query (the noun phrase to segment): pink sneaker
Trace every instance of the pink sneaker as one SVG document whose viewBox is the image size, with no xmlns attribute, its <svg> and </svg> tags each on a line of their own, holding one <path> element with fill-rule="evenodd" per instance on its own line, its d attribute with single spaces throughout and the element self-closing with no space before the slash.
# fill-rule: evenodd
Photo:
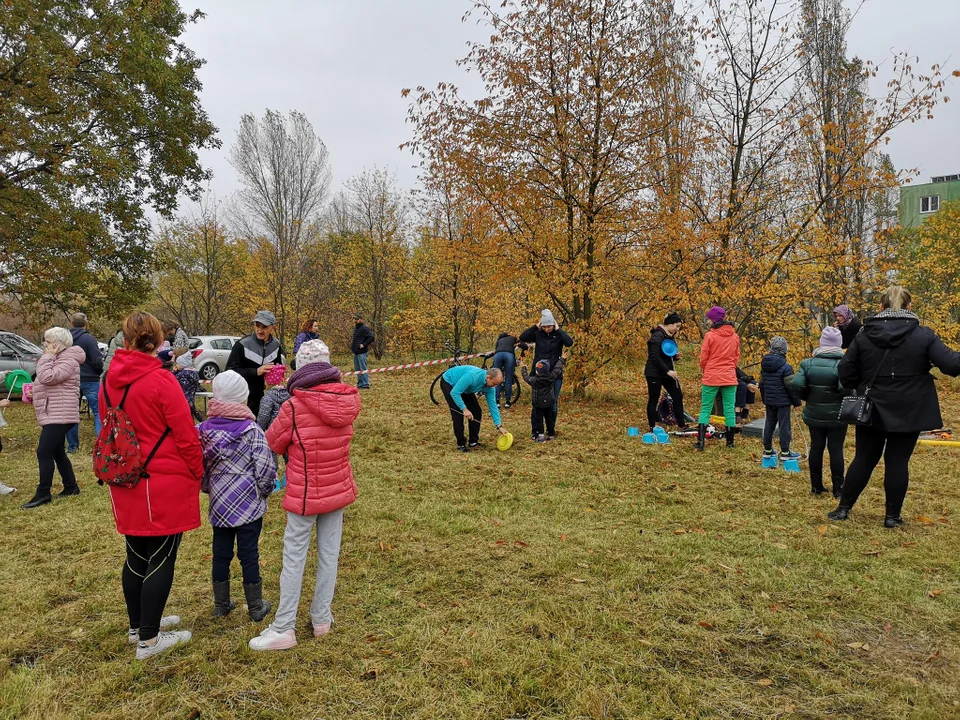
<svg viewBox="0 0 960 720">
<path fill-rule="evenodd" d="M 259 636 L 254 638 L 249 641 L 249 647 L 253 650 L 259 651 L 276 650 L 283 650 L 295 647 L 297 644 L 295 633 L 293 629 L 282 632 L 278 632 L 271 627 L 267 627 Z"/>
<path fill-rule="evenodd" d="M 325 623 L 319 624 L 313 623 L 313 631 L 314 637 L 318 638 L 328 634 L 331 630 L 332 623 Z"/>
</svg>

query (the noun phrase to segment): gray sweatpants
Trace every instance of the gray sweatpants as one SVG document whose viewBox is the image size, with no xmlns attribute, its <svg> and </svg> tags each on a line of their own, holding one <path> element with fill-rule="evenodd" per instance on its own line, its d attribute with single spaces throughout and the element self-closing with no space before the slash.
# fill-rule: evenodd
<svg viewBox="0 0 960 720">
<path fill-rule="evenodd" d="M 280 598 L 276 614 L 271 627 L 278 632 L 294 629 L 301 595 L 305 567 L 314 525 L 317 533 L 318 562 L 315 589 L 310 610 L 311 619 L 314 624 L 333 623 L 331 608 L 335 587 L 342 533 L 343 509 L 315 516 L 303 516 L 287 511 L 287 522 L 284 536 L 282 569 L 280 577 Z"/>
</svg>

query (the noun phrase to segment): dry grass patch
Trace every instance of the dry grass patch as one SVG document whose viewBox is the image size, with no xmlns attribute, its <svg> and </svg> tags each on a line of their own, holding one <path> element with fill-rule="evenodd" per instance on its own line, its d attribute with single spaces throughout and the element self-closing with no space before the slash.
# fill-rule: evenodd
<svg viewBox="0 0 960 720">
<path fill-rule="evenodd" d="M 245 642 L 260 629 L 240 609 L 222 622 L 211 618 L 209 525 L 185 537 L 168 611 L 179 613 L 195 638 L 189 645 L 142 664 L 132 660 L 119 580 L 123 554 L 104 491 L 94 485 L 89 467 L 81 468 L 82 495 L 29 512 L 18 510 L 35 483 L 34 430 L 30 408 L 14 407 L 4 436 L 3 479 L 21 490 L 0 500 L 0 523 L 5 529 L 0 601 L 0 717 L 406 718 L 759 718 L 884 717 L 939 718 L 960 716 L 959 455 L 947 450 L 919 450 L 904 517 L 925 517 L 900 531 L 884 531 L 881 485 L 875 479 L 849 523 L 826 524 L 831 501 L 810 498 L 807 477 L 760 470 L 756 440 L 728 452 L 717 442 L 702 456 L 681 440 L 668 447 L 646 447 L 624 433 L 628 421 L 641 422 L 643 396 L 634 374 L 624 371 L 623 384 L 586 404 L 563 398 L 557 443 L 531 444 L 527 401 L 504 415 L 517 443 L 509 453 L 496 452 L 489 424 L 484 431 L 488 447 L 465 456 L 454 452 L 447 414 L 427 401 L 428 373 L 380 377 L 366 394 L 353 452 L 361 497 L 347 512 L 333 634 L 316 642 L 306 629 L 306 602 L 301 607 L 300 647 L 285 653 L 254 655 Z M 277 497 L 272 499 L 261 544 L 266 596 L 276 602 L 284 519 Z M 235 567 L 234 593 L 240 595 L 239 567 Z M 947 414 L 960 419 L 953 397 Z"/>
</svg>

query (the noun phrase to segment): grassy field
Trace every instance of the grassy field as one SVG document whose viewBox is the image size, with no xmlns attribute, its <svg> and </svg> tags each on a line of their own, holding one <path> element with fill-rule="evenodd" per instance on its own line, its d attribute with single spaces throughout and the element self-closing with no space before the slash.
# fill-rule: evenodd
<svg viewBox="0 0 960 720">
<path fill-rule="evenodd" d="M 507 454 L 494 449 L 492 428 L 485 418 L 486 447 L 466 455 L 456 454 L 447 412 L 429 404 L 426 391 L 432 374 L 422 371 L 375 377 L 356 428 L 353 459 L 361 496 L 347 511 L 333 634 L 315 641 L 307 630 L 309 595 L 301 603 L 299 647 L 283 653 L 253 654 L 245 643 L 264 626 L 249 622 L 242 606 L 224 621 L 210 617 L 210 527 L 206 525 L 184 538 L 168 612 L 178 613 L 195 636 L 190 644 L 143 663 L 133 660 L 119 580 L 123 554 L 104 489 L 96 487 L 88 463 L 79 463 L 82 494 L 29 512 L 19 510 L 36 483 L 33 410 L 21 404 L 8 410 L 0 477 L 20 490 L 0 499 L 3 540 L 0 571 L 0 717 L 5 718 L 875 718 L 960 718 L 960 456 L 949 450 L 920 450 L 915 457 L 904 530 L 884 531 L 882 486 L 876 477 L 848 523 L 826 524 L 833 500 L 811 498 L 807 476 L 760 470 L 758 440 L 742 442 L 732 453 L 716 441 L 700 456 L 688 440 L 653 448 L 625 435 L 626 425 L 643 423 L 641 379 L 624 370 L 622 383 L 581 403 L 563 397 L 558 441 L 537 446 L 529 440 L 529 395 L 505 417 L 518 441 Z M 266 596 L 276 604 L 284 515 L 274 495 L 260 544 Z M 945 417 L 960 423 L 959 396 L 947 395 Z M 234 565 L 234 594 L 242 597 L 238 565 Z M 90 449 L 92 430 L 85 425 L 84 451 Z"/>
</svg>

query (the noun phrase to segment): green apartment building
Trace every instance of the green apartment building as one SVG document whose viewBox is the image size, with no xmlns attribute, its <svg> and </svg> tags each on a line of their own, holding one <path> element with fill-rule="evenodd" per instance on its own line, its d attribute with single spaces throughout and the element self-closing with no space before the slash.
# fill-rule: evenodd
<svg viewBox="0 0 960 720">
<path fill-rule="evenodd" d="M 944 203 L 960 199 L 960 175 L 954 175 L 932 177 L 930 183 L 915 185 L 904 186 L 900 188 L 899 220 L 901 227 L 910 228 L 918 226 L 928 217 L 937 212 Z"/>
</svg>

